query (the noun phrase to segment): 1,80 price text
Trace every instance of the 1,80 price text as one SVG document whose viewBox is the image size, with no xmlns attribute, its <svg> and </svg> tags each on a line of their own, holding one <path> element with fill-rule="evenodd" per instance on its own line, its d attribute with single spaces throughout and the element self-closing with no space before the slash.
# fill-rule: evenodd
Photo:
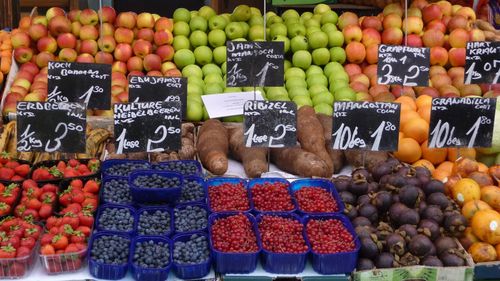
<svg viewBox="0 0 500 281">
<path fill-rule="evenodd" d="M 358 127 L 356 126 L 353 131 L 348 125 L 341 124 L 339 128 L 332 135 L 335 139 L 333 145 L 333 149 L 339 149 L 343 150 L 357 148 L 365 148 L 367 141 L 366 141 L 358 136 Z M 381 140 L 384 132 L 396 131 L 396 126 L 390 122 L 382 121 L 375 131 L 369 136 L 374 139 L 374 141 L 371 150 L 375 151 L 379 150 Z"/>
<path fill-rule="evenodd" d="M 459 137 L 455 135 L 456 127 L 449 124 L 449 122 L 444 122 L 440 119 L 430 134 L 431 138 L 429 145 L 430 148 L 438 148 L 459 146 L 463 146 L 463 144 Z M 466 147 L 473 148 L 477 137 L 480 126 L 486 124 L 491 124 L 492 120 L 485 116 L 479 116 L 474 123 L 466 133 L 466 136 L 469 137 L 469 141 Z"/>
</svg>

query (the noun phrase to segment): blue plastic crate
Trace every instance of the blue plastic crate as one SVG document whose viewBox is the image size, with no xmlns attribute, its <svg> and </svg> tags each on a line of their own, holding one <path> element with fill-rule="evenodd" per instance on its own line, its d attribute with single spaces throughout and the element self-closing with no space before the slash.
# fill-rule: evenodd
<svg viewBox="0 0 500 281">
<path fill-rule="evenodd" d="M 203 174 L 201 165 L 199 161 L 195 160 L 171 160 L 173 161 L 169 161 L 161 162 L 153 166 L 153 169 L 158 170 L 174 172 L 177 172 L 183 174 L 183 176 L 202 176 Z M 196 169 L 196 172 L 192 173 L 183 173 L 179 170 L 173 169 L 168 168 L 170 164 L 175 163 L 180 163 L 178 162 L 185 164 L 185 165 L 189 165 Z"/>
<path fill-rule="evenodd" d="M 226 212 L 224 213 L 215 213 L 209 216 L 209 234 L 210 246 L 215 266 L 215 271 L 222 274 L 233 273 L 239 273 L 243 274 L 253 272 L 257 265 L 259 255 L 261 250 L 259 238 L 257 234 L 257 227 L 255 219 L 252 215 L 244 212 Z M 238 214 L 244 214 L 251 222 L 257 241 L 258 251 L 251 253 L 222 252 L 214 249 L 212 242 L 212 233 L 211 228 L 215 220 Z"/>
<path fill-rule="evenodd" d="M 103 176 L 115 176 L 117 175 L 110 174 L 108 173 L 108 169 L 113 166 L 128 163 L 132 163 L 143 164 L 148 168 L 152 167 L 151 166 L 151 165 L 148 161 L 144 160 L 138 160 L 120 159 L 110 159 L 112 160 L 107 160 L 102 163 L 102 168 L 101 168 Z"/>
<path fill-rule="evenodd" d="M 292 213 L 297 211 L 297 206 L 295 200 L 293 200 L 293 196 L 290 187 L 290 181 L 289 183 L 286 179 L 278 178 L 255 178 L 257 179 L 253 179 L 249 180 L 248 186 L 250 202 L 253 207 L 252 209 L 257 213 L 274 212 L 281 212 Z M 288 191 L 290 195 L 291 204 L 295 207 L 291 210 L 287 211 L 280 210 L 270 211 L 266 211 L 258 210 L 253 201 L 252 191 L 251 191 L 253 187 L 257 184 L 263 184 L 266 183 L 284 183 L 288 185 Z"/>
<path fill-rule="evenodd" d="M 145 212 L 148 213 L 153 213 L 158 210 L 165 211 L 169 212 L 170 219 L 170 223 L 168 232 L 154 235 L 141 235 L 142 236 L 162 236 L 167 237 L 173 234 L 174 233 L 173 222 L 173 216 L 172 209 L 167 206 L 148 206 L 146 207 L 141 207 L 137 212 L 137 216 L 136 231 L 137 235 L 139 235 L 138 226 L 140 215 Z"/>
<path fill-rule="evenodd" d="M 205 262 L 198 264 L 177 264 L 174 259 L 172 267 L 177 277 L 183 279 L 200 279 L 205 276 L 209 273 L 212 265 L 212 260 L 209 255 L 209 259 Z M 175 242 L 179 241 L 184 242 L 189 241 L 191 236 L 194 234 L 198 234 L 198 235 L 207 237 L 208 242 L 208 234 L 203 232 L 193 232 L 195 233 L 176 235 L 173 239 L 173 246 L 172 253 L 175 247 Z"/>
<path fill-rule="evenodd" d="M 178 204 L 172 212 L 173 226 L 173 230 L 177 236 L 177 234 L 190 234 L 198 232 L 202 232 L 206 233 L 208 230 L 208 217 L 210 213 L 206 204 L 198 203 L 191 204 L 187 203 L 189 204 Z M 189 206 L 197 206 L 205 210 L 207 215 L 207 225 L 205 228 L 193 230 L 191 231 L 182 232 L 178 232 L 175 226 L 175 210 L 178 209 L 184 209 Z"/>
<path fill-rule="evenodd" d="M 133 239 L 131 244 L 131 248 L 129 258 L 129 263 L 132 275 L 135 280 L 142 281 L 163 281 L 167 279 L 170 270 L 172 265 L 172 242 L 170 239 L 158 236 L 138 236 Z M 166 267 L 160 268 L 144 268 L 137 265 L 133 263 L 133 258 L 135 251 L 135 243 L 140 242 L 152 241 L 157 242 L 163 242 L 169 245 L 169 262 Z"/>
<path fill-rule="evenodd" d="M 101 187 L 99 192 L 100 194 L 100 203 L 103 204 L 110 204 L 125 205 L 129 206 L 133 205 L 133 201 L 131 199 L 129 202 L 125 202 L 121 203 L 111 202 L 105 198 L 104 197 L 105 184 L 108 182 L 110 182 L 112 180 L 122 180 L 128 183 L 128 177 L 108 176 L 103 176 L 101 183 Z M 130 193 L 130 189 L 129 187 L 129 191 Z"/>
<path fill-rule="evenodd" d="M 304 224 L 306 229 L 308 223 L 311 219 L 320 220 L 335 219 L 340 220 L 353 237 L 355 245 L 355 250 L 351 252 L 346 252 L 331 254 L 323 254 L 315 253 L 309 241 L 306 230 L 305 232 L 306 242 L 310 248 L 312 259 L 312 266 L 315 271 L 321 274 L 350 274 L 356 268 L 358 255 L 361 245 L 356 233 L 355 234 L 354 228 L 348 218 L 343 215 L 337 214 L 332 214 L 328 215 L 312 215 L 304 217 Z"/>
<path fill-rule="evenodd" d="M 206 183 L 205 179 L 199 176 L 185 176 L 184 179 L 184 184 L 185 184 L 189 181 L 195 181 L 199 183 L 202 187 L 203 193 L 203 197 L 198 200 L 189 201 L 181 202 L 180 200 L 182 196 L 182 191 L 184 190 L 181 191 L 181 195 L 178 199 L 176 203 L 180 204 L 193 203 L 200 203 L 207 204 L 206 197 L 207 199 L 206 187 Z"/>
<path fill-rule="evenodd" d="M 129 185 L 131 189 L 131 194 L 134 201 L 136 203 L 142 204 L 147 203 L 153 203 L 166 204 L 173 203 L 180 197 L 182 188 L 183 180 L 183 176 L 179 173 L 159 171 L 153 170 L 138 170 L 131 173 L 129 179 Z M 179 178 L 180 182 L 180 185 L 176 187 L 164 188 L 144 188 L 134 185 L 134 180 L 139 176 L 152 175 L 157 174 L 163 177 L 174 178 Z"/>
<path fill-rule="evenodd" d="M 298 214 L 306 215 L 319 214 L 317 213 L 307 212 L 300 209 L 298 202 L 296 201 L 295 192 L 304 187 L 318 187 L 322 188 L 326 190 L 331 194 L 332 194 L 333 198 L 336 202 L 338 210 L 335 212 L 321 213 L 324 214 L 342 214 L 345 208 L 342 200 L 340 196 L 334 187 L 332 182 L 322 179 L 302 179 L 291 182 L 290 189 L 292 193 L 296 204 Z"/>
<path fill-rule="evenodd" d="M 304 270 L 307 259 L 309 253 L 309 249 L 302 253 L 274 253 L 264 249 L 262 239 L 260 239 L 262 248 L 261 255 L 261 263 L 264 270 L 271 273 L 284 274 L 296 274 L 301 272 Z M 257 225 L 262 221 L 263 217 L 267 215 L 283 217 L 284 218 L 291 218 L 298 221 L 303 225 L 303 221 L 298 215 L 291 213 L 264 213 L 260 214 L 256 217 Z M 302 236 L 305 242 L 305 231 L 303 226 Z M 260 238 L 260 228 L 258 234 Z"/>
<path fill-rule="evenodd" d="M 206 190 L 205 192 L 207 196 L 207 204 L 210 212 L 217 212 L 213 210 L 212 211 L 210 201 L 209 190 L 211 187 L 216 186 L 227 183 L 230 184 L 239 184 L 241 183 L 246 190 L 247 188 L 247 199 L 249 203 L 249 209 L 247 210 L 231 210 L 219 211 L 222 212 L 233 212 L 231 211 L 239 212 L 243 211 L 244 212 L 249 212 L 253 209 L 251 201 L 249 198 L 248 183 L 245 179 L 238 178 L 222 177 L 218 177 L 216 178 L 212 178 L 207 180 L 205 186 Z"/>
<path fill-rule="evenodd" d="M 89 270 L 90 274 L 96 278 L 100 279 L 113 280 L 118 280 L 123 278 L 126 276 L 128 268 L 128 261 L 124 264 L 118 265 L 106 264 L 96 261 L 91 258 L 91 251 L 94 240 L 100 237 L 105 236 L 111 236 L 116 235 L 125 238 L 129 240 L 129 250 L 130 248 L 130 237 L 125 234 L 120 234 L 113 232 L 102 231 L 93 234 L 89 242 L 88 250 L 87 254 L 89 263 Z"/>
<path fill-rule="evenodd" d="M 104 204 L 99 207 L 95 222 L 96 228 L 96 230 L 101 231 L 107 231 L 117 233 L 122 233 L 127 235 L 132 236 L 136 233 L 135 232 L 137 221 L 137 217 L 136 212 L 134 208 L 130 206 L 121 205 L 113 204 Z M 118 231 L 114 230 L 104 229 L 99 225 L 99 220 L 102 214 L 103 210 L 107 209 L 110 208 L 121 209 L 125 209 L 129 210 L 134 219 L 133 227 L 131 231 Z"/>
</svg>

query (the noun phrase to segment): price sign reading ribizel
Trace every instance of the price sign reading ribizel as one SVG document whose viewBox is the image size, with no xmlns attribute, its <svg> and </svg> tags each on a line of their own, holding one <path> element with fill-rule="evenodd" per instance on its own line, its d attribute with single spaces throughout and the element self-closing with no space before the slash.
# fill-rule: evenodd
<svg viewBox="0 0 500 281">
<path fill-rule="evenodd" d="M 171 101 L 167 102 L 159 101 L 154 102 L 130 103 L 114 104 L 114 134 L 116 138 L 115 143 L 117 154 L 133 152 L 162 152 L 168 150 L 179 150 L 181 146 L 181 103 L 178 101 Z"/>
<path fill-rule="evenodd" d="M 248 87 L 283 86 L 284 82 L 284 42 L 251 42 L 227 41 L 227 87 Z"/>
<path fill-rule="evenodd" d="M 88 109 L 99 109 L 106 110 L 110 108 L 111 94 L 111 65 L 107 64 L 103 64 L 66 62 L 49 62 L 48 67 L 48 102 L 80 102 L 86 104 Z"/>
<path fill-rule="evenodd" d="M 400 114 L 400 104 L 396 103 L 380 102 L 334 102 L 334 118 L 332 135 L 333 145 L 333 149 L 342 149 L 340 150 L 355 149 L 377 151 L 396 151 L 398 148 L 399 132 Z"/>
<path fill-rule="evenodd" d="M 247 101 L 244 105 L 244 139 L 246 147 L 264 147 L 277 148 L 295 146 L 297 142 L 296 129 L 297 117 L 296 113 L 297 109 L 296 104 L 292 102 L 281 102 L 259 101 Z"/>
<path fill-rule="evenodd" d="M 398 85 L 409 86 L 428 86 L 430 63 L 430 48 L 423 48 L 403 46 L 396 46 L 380 44 L 378 50 L 377 78 L 378 84 Z"/>
<path fill-rule="evenodd" d="M 86 107 L 81 103 L 61 103 L 39 102 L 17 102 L 17 150 L 23 152 L 37 151 L 40 152 L 50 152 L 84 153 L 86 149 Z"/>
<path fill-rule="evenodd" d="M 490 98 L 433 98 L 432 102 L 429 135 L 429 148 L 459 147 L 491 147 L 493 134 L 493 122 L 495 119 L 496 99 Z"/>
<path fill-rule="evenodd" d="M 466 61 L 464 81 L 465 84 L 495 84 L 500 83 L 500 42 L 491 42 L 482 41 L 478 42 L 468 42 L 466 50 Z"/>
</svg>

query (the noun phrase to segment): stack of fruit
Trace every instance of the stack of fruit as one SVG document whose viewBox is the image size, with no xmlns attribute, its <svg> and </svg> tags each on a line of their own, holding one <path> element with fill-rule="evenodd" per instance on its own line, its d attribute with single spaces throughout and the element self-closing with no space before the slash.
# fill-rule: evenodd
<svg viewBox="0 0 500 281">
<path fill-rule="evenodd" d="M 6 76 L 9 72 L 11 66 L 12 60 L 12 46 L 9 32 L 2 30 L 0 30 L 0 85 L 2 84 Z"/>
</svg>

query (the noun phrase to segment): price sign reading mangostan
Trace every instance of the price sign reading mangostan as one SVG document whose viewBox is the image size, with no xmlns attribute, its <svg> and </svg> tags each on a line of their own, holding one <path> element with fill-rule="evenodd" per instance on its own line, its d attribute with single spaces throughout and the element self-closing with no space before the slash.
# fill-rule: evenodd
<svg viewBox="0 0 500 281">
<path fill-rule="evenodd" d="M 38 102 L 17 102 L 17 150 L 23 152 L 37 151 L 40 152 L 50 152 L 83 153 L 86 151 L 86 106 L 82 103 L 60 103 Z"/>
<path fill-rule="evenodd" d="M 246 147 L 266 147 L 277 148 L 295 146 L 297 142 L 296 129 L 296 114 L 297 108 L 295 103 L 291 102 L 281 102 L 255 101 L 247 101 L 244 105 L 244 135 Z"/>
<path fill-rule="evenodd" d="M 432 102 L 429 133 L 429 148 L 459 147 L 491 147 L 493 134 L 493 122 L 495 119 L 496 99 L 480 98 L 433 98 Z"/>
<path fill-rule="evenodd" d="M 257 86 L 261 87 L 268 86 L 283 86 L 284 82 L 284 42 L 251 42 L 227 41 L 227 87 L 248 87 Z"/>
<path fill-rule="evenodd" d="M 398 85 L 409 86 L 428 86 L 430 63 L 430 48 L 423 48 L 403 46 L 396 46 L 380 44 L 378 50 L 377 78 L 378 84 Z"/>
<path fill-rule="evenodd" d="M 168 150 L 179 150 L 181 147 L 181 103 L 178 101 L 171 101 L 167 102 L 159 101 L 153 102 L 131 103 L 114 104 L 114 129 L 116 152 L 118 154 L 133 152 L 162 152 Z"/>
<path fill-rule="evenodd" d="M 184 115 L 186 111 L 187 99 L 187 79 L 179 77 L 167 77 L 145 76 L 130 76 L 128 85 L 129 89 L 129 100 L 132 102 L 166 101 L 179 101 L 182 105 L 182 115 Z"/>
<path fill-rule="evenodd" d="M 466 84 L 495 84 L 500 83 L 500 42 L 468 42 L 466 50 L 466 60 L 464 82 Z"/>
<path fill-rule="evenodd" d="M 107 64 L 81 63 L 57 62 L 49 62 L 48 67 L 48 101 L 53 102 L 80 102 L 86 104 L 88 109 L 99 109 L 106 110 L 110 109 L 111 93 L 111 65 Z"/>
<path fill-rule="evenodd" d="M 334 102 L 334 118 L 332 135 L 333 145 L 333 149 L 339 149 L 343 150 L 352 149 L 358 149 L 376 151 L 394 151 L 398 150 L 400 114 L 400 104 L 396 103 L 380 102 Z"/>
</svg>

